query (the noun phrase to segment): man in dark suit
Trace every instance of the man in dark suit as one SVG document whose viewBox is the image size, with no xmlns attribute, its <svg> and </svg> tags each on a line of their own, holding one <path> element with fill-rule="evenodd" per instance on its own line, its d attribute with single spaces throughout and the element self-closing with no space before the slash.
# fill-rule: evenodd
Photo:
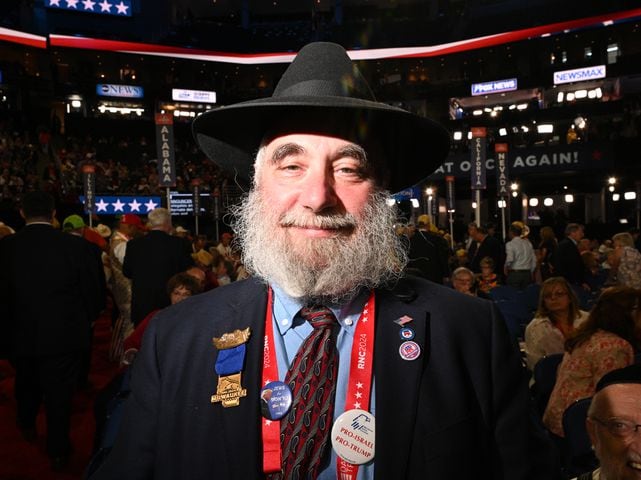
<svg viewBox="0 0 641 480">
<path fill-rule="evenodd" d="M 163 208 L 158 208 L 148 213 L 148 226 L 150 230 L 146 236 L 133 239 L 127 243 L 122 270 L 124 275 L 132 280 L 131 319 L 135 328 L 150 312 L 170 305 L 170 300 L 166 291 L 167 281 L 174 275 L 189 268 L 193 263 L 189 254 L 186 249 L 183 239 L 171 236 L 172 224 L 170 212 Z"/>
<path fill-rule="evenodd" d="M 235 231 L 252 278 L 189 299 L 163 312 L 150 324 L 133 370 L 132 391 L 115 447 L 93 479 L 172 479 L 357 478 L 400 479 L 460 480 L 477 477 L 504 480 L 556 478 L 550 467 L 548 446 L 539 426 L 531 422 L 527 383 L 518 353 L 492 303 L 416 278 L 399 278 L 407 256 L 393 229 L 396 214 L 387 204 L 383 187 L 396 192 L 419 181 L 440 165 L 449 147 L 448 133 L 434 122 L 373 100 L 369 88 L 341 46 L 314 42 L 301 50 L 270 98 L 234 105 L 203 115 L 194 124 L 195 137 L 208 155 L 246 179 L 254 166 L 253 189 L 236 213 Z M 311 366 L 305 358 L 322 327 L 309 317 L 309 311 L 322 312 L 328 334 L 322 341 L 322 357 Z M 315 400 L 303 401 L 308 383 L 297 375 L 307 373 L 315 380 L 339 378 L 335 385 L 312 389 Z M 267 398 L 280 415 L 261 417 L 260 402 Z M 338 373 L 325 376 L 322 372 L 333 367 Z M 431 161 L 425 162 L 425 151 L 432 151 Z M 326 309 L 307 308 L 322 304 Z"/>
<path fill-rule="evenodd" d="M 576 223 L 570 223 L 566 226 L 565 233 L 566 237 L 559 242 L 553 256 L 554 275 L 564 277 L 571 285 L 581 285 L 585 284 L 585 267 L 578 248 L 578 243 L 584 236 L 584 227 Z"/>
<path fill-rule="evenodd" d="M 471 223 L 467 230 L 472 238 L 472 241 L 476 243 L 476 248 L 470 248 L 468 251 L 470 266 L 469 268 L 475 273 L 481 273 L 480 263 L 483 258 L 488 257 L 492 258 L 497 272 L 503 272 L 504 248 L 500 241 L 495 237 L 488 234 L 487 225 L 481 225 L 477 226 Z"/>
<path fill-rule="evenodd" d="M 445 279 L 449 277 L 449 268 L 448 264 L 449 256 L 449 248 L 446 240 L 441 236 L 430 231 L 431 222 L 428 215 L 420 215 L 417 221 L 417 229 L 410 239 L 408 268 L 417 270 L 418 275 L 437 283 L 443 284 Z"/>
<path fill-rule="evenodd" d="M 2 331 L 10 337 L 10 358 L 16 369 L 15 387 L 18 425 L 26 440 L 36 440 L 35 420 L 40 406 L 44 401 L 47 423 L 47 449 L 54 469 L 64 468 L 71 452 L 69 432 L 72 398 L 81 365 L 82 352 L 89 348 L 91 322 L 96 318 L 99 306 L 95 303 L 98 296 L 99 280 L 94 261 L 82 238 L 69 236 L 53 228 L 51 223 L 55 212 L 53 198 L 44 192 L 33 192 L 24 196 L 21 212 L 27 224 L 18 234 L 7 237 L 0 242 L 0 303 L 6 311 Z"/>
</svg>

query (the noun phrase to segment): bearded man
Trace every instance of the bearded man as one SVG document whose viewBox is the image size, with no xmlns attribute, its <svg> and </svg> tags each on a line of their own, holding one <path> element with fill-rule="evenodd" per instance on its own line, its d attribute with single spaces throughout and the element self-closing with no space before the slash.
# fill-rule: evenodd
<svg viewBox="0 0 641 480">
<path fill-rule="evenodd" d="M 389 192 L 414 184 L 431 173 L 446 156 L 450 138 L 443 128 L 430 120 L 375 101 L 365 81 L 340 45 L 316 42 L 303 48 L 286 72 L 271 97 L 221 108 L 200 116 L 194 123 L 195 137 L 208 156 L 241 178 L 253 178 L 253 188 L 237 212 L 236 237 L 253 278 L 191 298 L 160 313 L 148 330 L 134 368 L 132 390 L 119 437 L 107 463 L 91 478 L 222 479 L 390 479 L 415 478 L 456 480 L 478 477 L 507 480 L 556 478 L 541 430 L 531 423 L 526 382 L 518 354 L 492 304 L 416 278 L 401 278 L 407 258 L 393 231 L 395 213 L 386 203 Z"/>
</svg>

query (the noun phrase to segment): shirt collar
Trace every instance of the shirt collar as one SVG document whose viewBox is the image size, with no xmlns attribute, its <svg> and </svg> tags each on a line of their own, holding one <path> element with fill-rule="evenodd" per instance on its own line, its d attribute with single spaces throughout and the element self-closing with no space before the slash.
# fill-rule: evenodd
<svg viewBox="0 0 641 480">
<path fill-rule="evenodd" d="M 270 284 L 274 294 L 273 299 L 273 314 L 279 329 L 281 335 L 284 335 L 290 328 L 295 327 L 305 322 L 298 313 L 304 305 L 300 300 L 289 296 L 277 285 Z M 355 326 L 357 320 L 353 320 L 354 318 L 358 319 L 369 297 L 369 290 L 361 288 L 354 294 L 352 298 L 340 304 L 333 304 L 327 305 L 332 311 L 343 328 L 350 330 Z"/>
</svg>

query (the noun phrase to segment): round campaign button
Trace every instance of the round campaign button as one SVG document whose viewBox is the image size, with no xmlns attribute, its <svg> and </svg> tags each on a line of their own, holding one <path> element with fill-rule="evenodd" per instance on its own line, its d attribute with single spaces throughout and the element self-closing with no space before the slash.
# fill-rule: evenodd
<svg viewBox="0 0 641 480">
<path fill-rule="evenodd" d="M 292 403 L 292 394 L 288 385 L 280 381 L 274 381 L 269 383 L 262 388 L 260 394 L 261 414 L 266 418 L 272 420 L 277 420 L 285 416 L 288 412 Z"/>
<path fill-rule="evenodd" d="M 353 409 L 345 412 L 338 417 L 334 423 L 331 434 L 331 440 L 333 448 L 337 455 L 350 464 L 361 465 L 373 460 L 375 453 L 375 419 L 373 415 L 365 410 L 357 409 Z"/>
<path fill-rule="evenodd" d="M 399 352 L 402 359 L 410 361 L 417 359 L 420 354 L 421 350 L 419 345 L 415 342 L 411 341 L 407 341 L 402 343 L 399 349 Z"/>
<path fill-rule="evenodd" d="M 407 340 L 412 340 L 414 337 L 414 330 L 408 327 L 404 327 L 400 329 L 399 334 L 402 339 Z"/>
</svg>

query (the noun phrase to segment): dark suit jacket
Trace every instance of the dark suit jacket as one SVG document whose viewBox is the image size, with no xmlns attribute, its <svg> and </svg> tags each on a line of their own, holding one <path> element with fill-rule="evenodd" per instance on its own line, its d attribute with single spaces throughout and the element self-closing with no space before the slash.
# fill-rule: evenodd
<svg viewBox="0 0 641 480">
<path fill-rule="evenodd" d="M 481 273 L 480 262 L 484 257 L 489 257 L 493 259 L 495 264 L 495 272 L 503 272 L 504 248 L 500 240 L 488 234 L 478 246 L 473 257 L 469 259 L 470 263 L 470 269 L 476 273 Z"/>
<path fill-rule="evenodd" d="M 427 231 L 417 230 L 410 240 L 409 255 L 409 262 L 408 267 L 418 269 L 422 277 L 435 282 L 442 284 L 445 277 L 449 277 L 449 268 L 448 264 L 449 252 L 447 241 L 439 235 Z"/>
<path fill-rule="evenodd" d="M 23 356 L 56 354 L 89 348 L 90 332 L 89 328 L 100 306 L 96 304 L 98 298 L 99 280 L 96 264 L 84 239 L 65 234 L 46 224 L 34 224 L 25 226 L 19 233 L 4 238 L 0 243 L 0 300 L 5 324 L 0 335 L 8 334 L 12 355 Z"/>
<path fill-rule="evenodd" d="M 171 303 L 166 290 L 167 281 L 175 274 L 185 270 L 194 263 L 185 248 L 184 241 L 178 237 L 173 237 L 164 232 L 153 230 L 145 236 L 131 240 L 127 244 L 123 265 L 123 274 L 132 280 L 132 295 L 131 316 L 132 322 L 136 325 L 142 321 L 149 312 L 167 306 Z"/>
<path fill-rule="evenodd" d="M 585 267 L 577 246 L 570 238 L 567 237 L 560 241 L 553 255 L 554 275 L 564 277 L 570 284 L 581 284 L 585 282 Z"/>
<path fill-rule="evenodd" d="M 375 477 L 380 480 L 414 479 L 453 480 L 482 477 L 495 480 L 548 479 L 556 478 L 548 463 L 548 446 L 540 430 L 531 421 L 527 383 L 517 350 L 508 337 L 507 329 L 490 302 L 467 296 L 424 280 L 410 279 L 394 291 L 377 290 L 376 301 L 375 381 L 376 435 Z M 105 463 L 91 479 L 263 479 L 259 396 L 261 377 L 267 287 L 252 279 L 189 298 L 163 311 L 150 323 L 133 370 L 132 390 L 115 447 Z M 251 328 L 242 380 L 248 395 L 240 399 L 240 406 L 227 408 L 210 403 L 210 396 L 216 392 L 217 376 L 214 371 L 217 354 L 211 338 L 246 327 Z M 417 361 L 403 361 L 398 352 L 402 340 L 395 319 L 408 314 L 422 352 Z"/>
</svg>

